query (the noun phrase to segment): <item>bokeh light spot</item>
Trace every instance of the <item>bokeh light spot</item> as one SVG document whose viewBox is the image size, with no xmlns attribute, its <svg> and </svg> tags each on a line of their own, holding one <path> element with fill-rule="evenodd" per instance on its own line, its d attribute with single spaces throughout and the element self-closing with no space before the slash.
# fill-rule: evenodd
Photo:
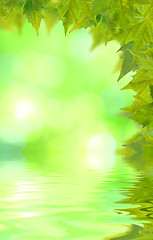
<svg viewBox="0 0 153 240">
<path fill-rule="evenodd" d="M 16 118 L 23 120 L 33 115 L 35 111 L 35 108 L 33 103 L 29 101 L 25 100 L 21 100 L 23 101 L 18 102 L 16 106 L 15 113 Z"/>
<path fill-rule="evenodd" d="M 14 114 L 16 122 L 19 128 L 24 130 L 30 132 L 41 129 L 43 127 L 45 119 L 44 114 L 44 110 L 39 103 L 36 102 L 31 100 L 21 100 L 17 102 L 15 106 Z"/>
<path fill-rule="evenodd" d="M 116 142 L 113 136 L 109 134 L 98 134 L 94 136 L 89 140 L 87 148 L 87 160 L 89 168 L 96 169 L 100 169 L 107 170 L 113 166 L 115 162 L 115 158 Z"/>
</svg>

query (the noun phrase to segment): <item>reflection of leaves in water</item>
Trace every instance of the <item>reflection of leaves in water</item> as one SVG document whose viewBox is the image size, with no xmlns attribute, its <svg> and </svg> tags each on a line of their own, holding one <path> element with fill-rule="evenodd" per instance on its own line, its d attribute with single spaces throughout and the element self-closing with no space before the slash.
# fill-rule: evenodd
<svg viewBox="0 0 153 240">
<path fill-rule="evenodd" d="M 132 225 L 132 226 L 129 231 L 128 231 L 126 235 L 124 234 L 113 238 L 109 238 L 109 240 L 112 240 L 110 239 L 115 240 L 128 240 L 135 239 L 136 236 L 137 238 L 137 236 L 141 230 L 142 228 L 141 227 L 136 225 Z"/>
<path fill-rule="evenodd" d="M 142 240 L 153 239 L 153 170 L 153 163 L 152 159 L 153 153 L 153 149 L 152 145 L 147 143 L 147 142 L 149 138 L 143 137 L 139 137 L 139 141 L 136 141 L 126 145 L 130 149 L 134 150 L 134 154 L 125 158 L 125 161 L 136 169 L 140 174 L 138 180 L 134 185 L 135 186 L 128 191 L 128 192 L 122 194 L 126 195 L 126 199 L 122 200 L 120 203 L 127 204 L 125 205 L 130 204 L 136 207 L 132 208 L 128 208 L 123 210 L 133 217 L 135 218 L 142 223 L 143 223 L 143 227 L 139 228 L 139 230 L 137 236 L 133 236 L 131 235 L 131 238 L 128 238 L 129 234 L 133 233 L 132 232 L 132 230 L 124 236 L 122 237 L 111 238 L 114 239 L 136 239 L 136 240 L 140 239 Z M 122 152 L 126 152 L 127 154 L 127 148 L 126 150 Z"/>
</svg>

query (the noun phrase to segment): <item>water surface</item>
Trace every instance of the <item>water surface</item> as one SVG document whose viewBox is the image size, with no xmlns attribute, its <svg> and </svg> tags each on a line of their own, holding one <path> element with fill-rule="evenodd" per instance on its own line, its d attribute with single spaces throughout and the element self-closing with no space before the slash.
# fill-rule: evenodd
<svg viewBox="0 0 153 240">
<path fill-rule="evenodd" d="M 152 183 L 145 176 L 134 170 L 134 168 L 118 157 L 114 166 L 108 169 L 92 169 L 88 167 L 76 168 L 76 166 L 68 168 L 59 167 L 55 168 L 42 161 L 41 164 L 35 161 L 31 162 L 22 153 L 16 154 L 1 154 L 0 167 L 0 239 L 7 240 L 33 240 L 37 239 L 48 240 L 91 240 L 114 239 L 152 239 L 152 227 L 151 223 L 153 214 L 152 187 Z"/>
</svg>

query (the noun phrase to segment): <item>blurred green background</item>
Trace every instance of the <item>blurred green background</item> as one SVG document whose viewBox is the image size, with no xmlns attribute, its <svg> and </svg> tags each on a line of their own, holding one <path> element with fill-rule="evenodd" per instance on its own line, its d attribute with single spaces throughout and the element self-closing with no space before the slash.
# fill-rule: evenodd
<svg viewBox="0 0 153 240">
<path fill-rule="evenodd" d="M 133 91 L 119 91 L 130 79 L 130 74 L 117 83 L 119 72 L 113 73 L 120 56 L 116 53 L 120 46 L 117 42 L 111 42 L 107 46 L 101 45 L 91 52 L 92 38 L 86 29 L 75 31 L 65 37 L 62 23 L 57 24 L 48 36 L 45 25 L 42 21 L 40 32 L 38 37 L 30 24 L 25 24 L 21 35 L 4 30 L 0 31 L 0 150 L 0 238 L 4 240 L 32 240 L 37 239 L 52 240 L 98 240 L 108 236 L 126 232 L 131 224 L 135 224 L 136 220 L 127 215 L 115 212 L 114 210 L 132 206 L 127 203 L 124 207 L 121 201 L 125 196 L 121 193 L 131 187 L 136 178 L 136 171 L 130 167 L 123 161 L 115 156 L 115 151 L 129 138 L 137 132 L 137 128 L 133 122 L 124 116 L 120 109 L 131 104 L 133 100 Z"/>
<path fill-rule="evenodd" d="M 88 32 L 84 29 L 72 32 L 65 37 L 63 27 L 61 23 L 57 24 L 48 36 L 44 23 L 42 22 L 38 38 L 30 23 L 25 24 L 21 35 L 4 30 L 0 30 L 0 40 L 1 38 L 0 51 L 0 126 L 1 156 L 8 156 L 14 153 L 22 152 L 34 161 L 35 158 L 37 162 L 45 162 L 53 167 L 65 166 L 84 166 L 88 165 L 89 168 L 105 167 L 108 163 L 101 159 L 105 158 L 114 159 L 114 151 L 127 139 L 137 131 L 134 123 L 125 117 L 120 108 L 130 105 L 133 100 L 133 93 L 129 91 L 119 91 L 129 80 L 130 75 L 119 82 L 116 81 L 120 72 L 114 73 L 113 72 L 121 55 L 116 53 L 120 45 L 116 42 L 111 42 L 107 46 L 101 45 L 94 50 L 90 51 L 92 44 L 92 38 Z M 110 161 L 110 165 L 114 164 L 114 160 Z"/>
</svg>

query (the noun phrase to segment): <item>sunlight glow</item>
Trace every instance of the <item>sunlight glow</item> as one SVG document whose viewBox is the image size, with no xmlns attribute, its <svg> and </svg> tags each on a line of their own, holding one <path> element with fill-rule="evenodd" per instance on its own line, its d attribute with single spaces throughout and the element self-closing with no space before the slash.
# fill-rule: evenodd
<svg viewBox="0 0 153 240">
<path fill-rule="evenodd" d="M 19 102 L 18 102 L 16 106 L 15 113 L 16 118 L 23 120 L 33 115 L 35 111 L 35 107 L 33 103 L 33 102 L 27 100 L 23 100 Z"/>
<path fill-rule="evenodd" d="M 36 131 L 42 128 L 44 124 L 45 118 L 44 118 L 45 113 L 43 107 L 36 101 L 25 99 L 23 99 L 16 102 L 14 111 L 14 115 L 16 122 L 16 123 L 20 129 L 24 130 L 24 132 L 31 133 L 29 132 Z"/>
<path fill-rule="evenodd" d="M 93 136 L 90 140 L 87 147 L 87 160 L 89 168 L 96 169 L 106 170 L 110 168 L 114 165 L 115 161 L 115 156 L 116 142 L 114 138 L 114 137 L 109 134 L 100 134 Z"/>
</svg>

